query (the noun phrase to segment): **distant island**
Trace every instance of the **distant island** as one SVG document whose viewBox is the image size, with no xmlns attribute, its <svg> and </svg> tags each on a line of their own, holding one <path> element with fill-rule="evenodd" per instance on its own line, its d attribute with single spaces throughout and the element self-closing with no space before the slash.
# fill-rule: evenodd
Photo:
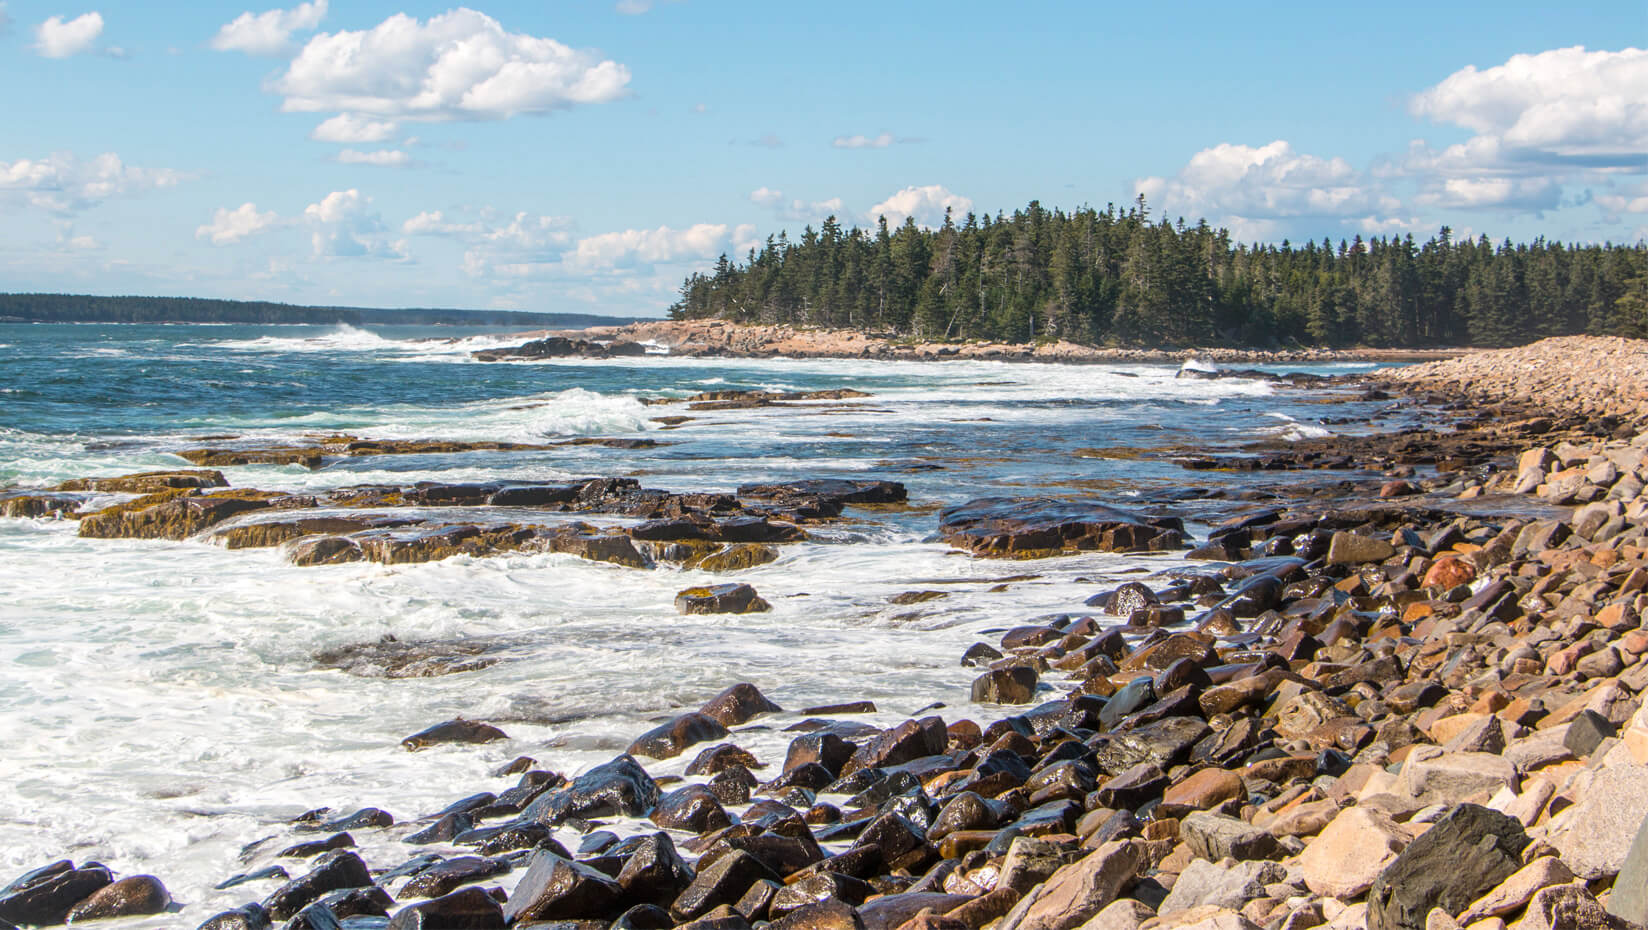
<svg viewBox="0 0 1648 930">
<path fill-rule="evenodd" d="M 592 314 L 422 308 L 388 309 L 302 306 L 268 302 L 175 297 L 97 296 L 54 294 L 0 294 L 0 322 L 99 323 L 212 323 L 267 324 L 436 325 L 526 327 L 573 329 L 629 324 L 643 318 L 615 317 Z"/>
<path fill-rule="evenodd" d="M 723 256 L 712 271 L 688 277 L 670 318 L 826 328 L 923 341 L 1025 343 L 1060 341 L 1092 346 L 1346 347 L 1411 348 L 1518 345 L 1549 336 L 1584 334 L 1648 337 L 1648 246 L 1637 244 L 1564 244 L 1540 238 L 1524 244 L 1455 237 L 1447 226 L 1421 244 L 1410 234 L 1273 244 L 1239 244 L 1227 229 L 1152 217 L 1142 196 L 1130 208 L 1051 210 L 1034 201 L 1012 214 L 950 216 L 935 230 L 908 221 L 891 229 L 884 217 L 874 229 L 844 228 L 832 216 L 794 240 L 781 233 L 737 263 Z"/>
</svg>

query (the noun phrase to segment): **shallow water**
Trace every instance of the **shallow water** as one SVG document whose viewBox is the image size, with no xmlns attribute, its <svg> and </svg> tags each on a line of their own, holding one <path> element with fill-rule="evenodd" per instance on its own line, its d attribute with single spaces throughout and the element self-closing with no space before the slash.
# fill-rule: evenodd
<svg viewBox="0 0 1648 930">
<path fill-rule="evenodd" d="M 509 786 L 486 773 L 521 753 L 568 775 L 609 759 L 657 719 L 695 706 L 735 681 L 751 681 L 787 709 L 870 697 L 884 726 L 938 700 L 947 719 L 999 713 L 970 704 L 960 653 L 975 640 L 1039 614 L 1069 611 L 1119 577 L 1180 565 L 1176 558 L 1093 554 L 1021 564 L 976 560 L 933 540 L 937 508 L 981 496 L 1055 494 L 1123 504 L 1155 488 L 1239 480 L 1121 451 L 1226 445 L 1262 436 L 1326 435 L 1321 416 L 1360 418 L 1374 409 L 1356 401 L 1325 408 L 1317 396 L 1257 381 L 1176 379 L 1174 366 L 679 359 L 477 364 L 467 353 L 510 340 L 449 328 L 0 325 L 0 485 L 45 486 L 67 479 L 180 466 L 171 452 L 222 433 L 284 441 L 337 430 L 367 437 L 549 442 L 575 436 L 649 436 L 662 444 L 642 451 L 571 445 L 545 451 L 347 459 L 315 471 L 271 465 L 224 469 L 231 485 L 283 491 L 411 481 L 548 480 L 619 474 L 665 490 L 733 491 L 740 483 L 829 476 L 889 478 L 909 485 L 910 508 L 856 510 L 768 565 L 727 577 L 663 568 L 642 572 L 560 555 L 527 555 L 396 566 L 291 567 L 276 550 L 226 550 L 201 541 L 80 540 L 68 521 L 0 519 L 0 735 L 0 881 L 57 858 L 98 859 L 120 872 L 159 874 L 184 910 L 130 926 L 188 925 L 273 890 L 268 882 L 213 892 L 219 880 L 270 861 L 267 851 L 242 860 L 241 845 L 267 835 L 290 836 L 284 821 L 307 808 L 379 806 L 408 822 L 473 792 Z M 428 680 L 371 678 L 317 667 L 315 652 L 387 636 L 404 641 L 459 641 L 484 647 L 496 665 Z M 870 392 L 870 398 L 784 408 L 699 413 L 642 399 L 725 389 L 815 390 L 841 387 Z M 769 615 L 678 617 L 671 599 L 683 586 L 730 577 L 752 583 L 775 607 Z M 397 745 L 407 734 L 460 714 L 496 723 L 511 740 L 408 754 Z M 421 850 L 400 844 L 398 829 L 356 832 L 372 865 L 388 867 Z M 738 737 L 765 761 L 780 762 L 791 714 Z M 943 590 L 947 596 L 912 607 L 891 606 L 887 598 L 906 590 Z M 696 416 L 681 429 L 660 429 L 655 416 Z M 648 769 L 678 774 L 692 754 Z"/>
</svg>

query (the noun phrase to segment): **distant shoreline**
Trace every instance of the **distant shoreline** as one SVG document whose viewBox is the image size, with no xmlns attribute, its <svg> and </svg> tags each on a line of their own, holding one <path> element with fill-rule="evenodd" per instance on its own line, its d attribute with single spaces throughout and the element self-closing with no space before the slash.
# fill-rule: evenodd
<svg viewBox="0 0 1648 930">
<path fill-rule="evenodd" d="M 1426 349 L 1330 348 L 1266 349 L 1249 347 L 1138 348 L 1093 347 L 1067 342 L 1037 344 L 920 342 L 866 334 L 858 331 L 736 324 L 714 320 L 646 321 L 625 325 L 525 331 L 511 334 L 524 342 L 553 337 L 609 342 L 634 342 L 667 348 L 671 357 L 842 359 L 912 361 L 974 360 L 1073 363 L 1180 362 L 1199 360 L 1220 363 L 1272 364 L 1354 362 L 1421 362 L 1454 358 L 1481 350 L 1453 347 Z"/>
</svg>

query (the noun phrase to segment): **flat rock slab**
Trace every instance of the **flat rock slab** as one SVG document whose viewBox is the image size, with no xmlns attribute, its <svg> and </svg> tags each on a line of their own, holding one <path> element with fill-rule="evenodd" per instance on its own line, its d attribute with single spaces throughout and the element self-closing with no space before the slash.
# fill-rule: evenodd
<svg viewBox="0 0 1648 930">
<path fill-rule="evenodd" d="M 1648 815 L 1648 766 L 1624 765 L 1599 771 L 1572 809 L 1563 816 L 1563 830 L 1552 837 L 1552 842 L 1565 862 L 1579 878 L 1589 880 L 1614 876 L 1622 870 L 1639 827 Z"/>
<path fill-rule="evenodd" d="M 1176 550 L 1184 547 L 1183 523 L 1178 518 L 1143 516 L 1099 504 L 1040 498 L 981 498 L 940 512 L 939 533 L 950 544 L 986 557 L 1031 558 L 1066 552 L 1098 550 L 1119 552 Z"/>
</svg>

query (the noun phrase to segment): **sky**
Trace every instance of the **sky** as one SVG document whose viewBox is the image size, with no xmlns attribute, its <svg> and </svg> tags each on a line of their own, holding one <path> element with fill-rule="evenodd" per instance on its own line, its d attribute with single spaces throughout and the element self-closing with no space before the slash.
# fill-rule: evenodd
<svg viewBox="0 0 1648 930">
<path fill-rule="evenodd" d="M 756 3 L 745 0 L 475 0 L 475 6 L 314 0 L 281 7 L 215 3 L 4 0 L 0 15 L 0 291 L 191 296 L 342 306 L 492 308 L 660 317 L 688 274 L 833 214 L 846 226 L 1007 212 L 1038 199 L 1046 207 L 1127 205 L 1143 193 L 1154 216 L 1205 218 L 1247 242 L 1435 233 L 1441 227 L 1490 239 L 1637 242 L 1648 234 L 1648 4 L 1638 0 L 1577 3 L 1388 1 L 1381 4 L 910 0 Z"/>
</svg>

